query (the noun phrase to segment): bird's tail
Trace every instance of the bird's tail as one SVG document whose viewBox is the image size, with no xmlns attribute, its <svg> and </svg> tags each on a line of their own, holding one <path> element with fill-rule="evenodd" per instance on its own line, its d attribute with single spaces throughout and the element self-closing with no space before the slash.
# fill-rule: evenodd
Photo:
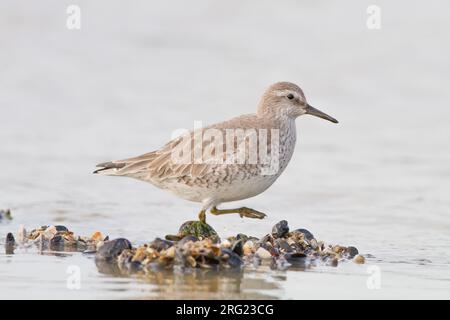
<svg viewBox="0 0 450 320">
<path fill-rule="evenodd" d="M 96 165 L 99 169 L 96 170 L 92 173 L 96 174 L 105 175 L 117 175 L 118 171 L 126 165 L 126 163 L 124 162 L 116 162 L 112 161 L 110 162 L 106 162 Z"/>
<path fill-rule="evenodd" d="M 93 172 L 95 174 L 117 176 L 127 176 L 135 178 L 140 178 L 144 175 L 148 174 L 146 171 L 148 166 L 157 156 L 157 152 L 150 152 L 136 157 L 120 160 L 101 163 L 96 166 L 98 169 Z"/>
</svg>

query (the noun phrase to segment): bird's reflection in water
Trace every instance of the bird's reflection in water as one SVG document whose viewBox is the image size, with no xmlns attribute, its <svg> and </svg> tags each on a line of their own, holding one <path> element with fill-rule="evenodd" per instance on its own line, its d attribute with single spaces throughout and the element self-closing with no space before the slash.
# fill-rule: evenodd
<svg viewBox="0 0 450 320">
<path fill-rule="evenodd" d="M 267 266 L 262 266 L 255 270 L 220 270 L 222 271 L 199 269 L 171 270 L 164 270 L 152 271 L 145 273 L 139 272 L 132 276 L 151 284 L 153 288 L 149 293 L 148 299 L 276 299 L 282 287 L 275 281 L 286 281 L 286 276 L 281 273 L 275 276 L 272 282 L 268 274 L 269 271 Z M 128 272 L 120 269 L 116 263 L 110 263 L 96 259 L 96 265 L 100 273 L 116 277 L 126 277 L 130 276 Z"/>
</svg>

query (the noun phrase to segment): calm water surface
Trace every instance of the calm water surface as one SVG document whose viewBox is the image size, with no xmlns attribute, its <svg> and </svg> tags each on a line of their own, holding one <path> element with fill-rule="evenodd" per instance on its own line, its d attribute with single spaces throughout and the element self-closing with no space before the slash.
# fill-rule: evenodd
<svg viewBox="0 0 450 320">
<path fill-rule="evenodd" d="M 213 3 L 200 0 L 195 7 L 183 1 L 155 5 L 141 0 L 126 7 L 119 1 L 78 1 L 82 11 L 82 29 L 69 32 L 65 27 L 67 2 L 45 0 L 35 3 L 13 0 L 0 3 L 0 208 L 12 208 L 14 220 L 0 223 L 0 242 L 23 223 L 28 230 L 44 224 L 63 224 L 82 236 L 98 230 L 113 237 L 126 237 L 136 245 L 175 231 L 182 222 L 196 217 L 199 206 L 176 198 L 148 184 L 131 180 L 91 175 L 95 163 L 137 155 L 161 147 L 177 128 L 192 128 L 196 119 L 208 124 L 253 111 L 261 93 L 272 81 L 287 80 L 301 84 L 310 103 L 340 120 L 339 126 L 309 116 L 298 119 L 299 141 L 291 163 L 277 182 L 263 195 L 234 204 L 252 207 L 269 214 L 265 221 L 244 220 L 234 216 L 208 217 L 208 222 L 224 237 L 242 232 L 261 237 L 280 219 L 288 220 L 292 228 L 305 227 L 326 243 L 354 245 L 363 253 L 372 255 L 363 266 L 345 262 L 336 268 L 319 267 L 303 271 L 270 271 L 266 266 L 236 274 L 155 274 L 145 278 L 121 278 L 99 272 L 92 257 L 79 253 L 53 254 L 21 249 L 10 255 L 0 252 L 0 298 L 235 298 L 303 299 L 314 298 L 450 298 L 450 146 L 449 105 L 450 57 L 448 3 L 442 0 L 420 6 L 405 2 L 378 1 L 382 11 L 382 29 L 375 31 L 366 29 L 366 3 L 351 0 L 342 8 L 340 3 L 302 4 L 290 0 L 280 4 L 269 1 Z M 68 266 L 81 267 L 81 289 L 67 289 Z M 378 267 L 382 288 L 373 291 L 367 286 L 369 266 Z"/>
</svg>

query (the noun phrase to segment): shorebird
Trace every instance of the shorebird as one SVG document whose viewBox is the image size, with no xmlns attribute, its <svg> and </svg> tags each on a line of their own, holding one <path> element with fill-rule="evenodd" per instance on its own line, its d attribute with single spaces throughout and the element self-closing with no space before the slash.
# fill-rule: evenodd
<svg viewBox="0 0 450 320">
<path fill-rule="evenodd" d="M 207 210 L 214 215 L 238 213 L 241 217 L 257 218 L 262 219 L 267 215 L 259 211 L 245 207 L 230 209 L 217 209 L 218 204 L 246 199 L 262 193 L 272 185 L 285 169 L 292 156 L 296 142 L 296 129 L 295 118 L 307 114 L 322 118 L 337 124 L 336 119 L 309 105 L 301 88 L 293 83 L 279 82 L 270 86 L 263 95 L 254 114 L 241 115 L 230 120 L 194 130 L 172 140 L 159 149 L 136 157 L 98 164 L 95 174 L 129 177 L 149 182 L 158 187 L 169 191 L 182 198 L 202 204 L 198 219 L 205 223 Z M 246 133 L 256 133 L 257 142 L 251 146 L 252 137 Z M 259 148 L 256 157 L 251 157 L 253 147 Z M 266 166 L 276 163 L 275 170 L 268 171 Z M 244 139 L 239 139 L 239 133 L 244 131 Z M 267 153 L 259 153 L 263 145 Z M 263 140 L 261 133 L 267 135 Z M 218 138 L 222 133 L 225 138 Z M 211 139 L 204 139 L 206 135 Z"/>
</svg>

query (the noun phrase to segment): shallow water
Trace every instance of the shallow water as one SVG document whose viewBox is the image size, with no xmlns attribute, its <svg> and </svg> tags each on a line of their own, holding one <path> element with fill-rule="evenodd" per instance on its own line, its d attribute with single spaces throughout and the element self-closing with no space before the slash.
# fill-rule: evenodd
<svg viewBox="0 0 450 320">
<path fill-rule="evenodd" d="M 22 224 L 29 229 L 45 224 L 62 224 L 84 236 L 98 230 L 113 237 L 128 237 L 135 245 L 175 231 L 182 222 L 196 217 L 199 205 L 180 200 L 143 182 L 91 175 L 95 163 L 141 154 L 161 146 L 177 128 L 192 128 L 195 119 L 207 124 L 253 111 L 263 89 L 274 81 L 287 80 L 301 84 L 310 103 L 340 120 L 339 126 L 309 116 L 298 119 L 299 139 L 293 159 L 279 180 L 265 194 L 237 203 L 268 213 L 267 220 L 244 220 L 234 216 L 208 217 L 208 221 L 223 237 L 241 232 L 262 237 L 278 220 L 287 219 L 293 228 L 306 227 L 324 242 L 355 246 L 363 253 L 372 255 L 364 266 L 348 263 L 334 267 L 319 267 L 303 271 L 248 270 L 238 275 L 159 275 L 152 279 L 114 277 L 100 273 L 92 258 L 78 253 L 55 255 L 19 250 L 13 255 L 0 254 L 0 298 L 274 298 L 450 298 L 450 199 L 449 96 L 448 85 L 450 78 L 448 29 L 450 25 L 447 15 L 450 5 L 442 0 L 423 6 L 404 1 L 378 1 L 382 11 L 381 30 L 366 29 L 366 3 L 351 0 L 342 8 L 339 3 L 308 4 L 286 1 L 281 5 L 269 1 L 213 3 L 201 0 L 194 7 L 186 2 L 152 4 L 142 1 L 126 7 L 119 1 L 78 1 L 82 11 L 82 29 L 70 32 L 65 26 L 67 2 L 45 0 L 38 3 L 13 0 L 0 3 L 0 208 L 11 208 L 14 218 L 11 222 L 0 222 L 0 241 Z M 81 267 L 81 289 L 67 289 L 67 267 L 73 265 Z M 379 270 L 381 289 L 371 289 L 367 284 L 370 270 Z"/>
</svg>

